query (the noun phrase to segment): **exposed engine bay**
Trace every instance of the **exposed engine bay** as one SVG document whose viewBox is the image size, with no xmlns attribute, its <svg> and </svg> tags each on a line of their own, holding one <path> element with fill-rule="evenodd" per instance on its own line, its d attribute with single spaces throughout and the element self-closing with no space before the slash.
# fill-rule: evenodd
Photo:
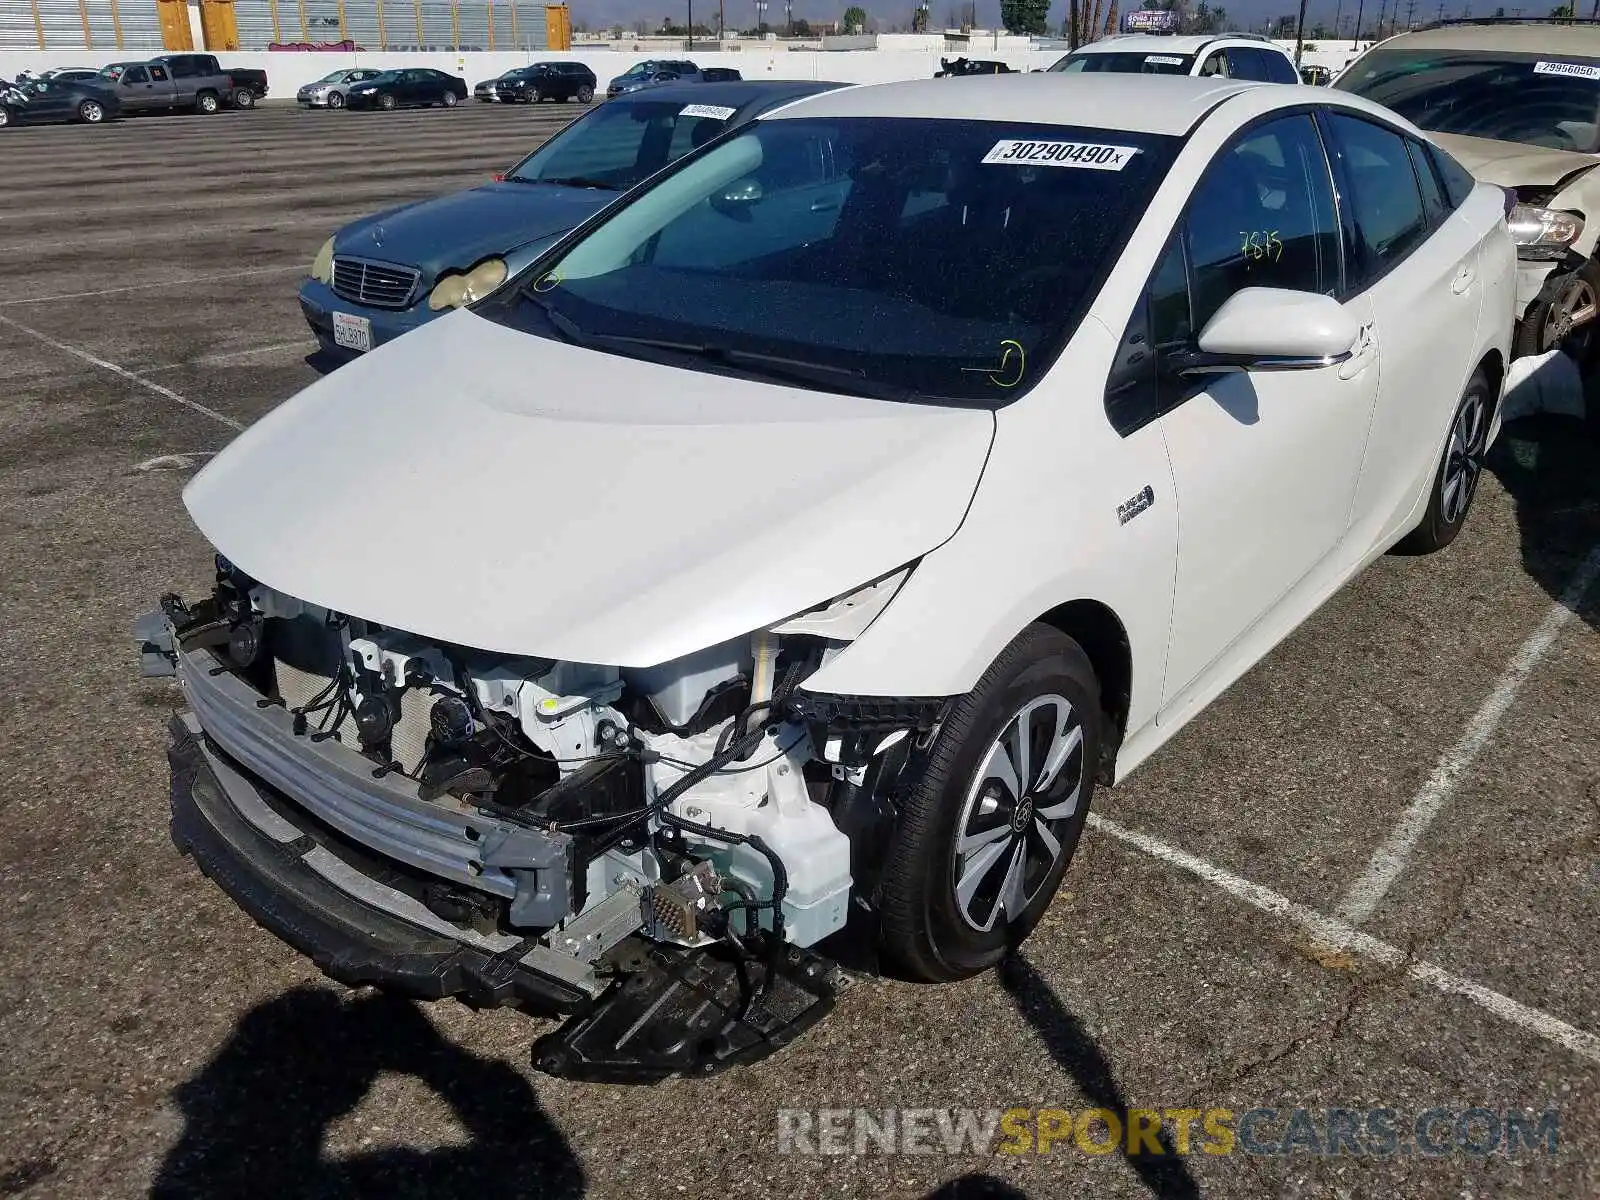
<svg viewBox="0 0 1600 1200">
<path fill-rule="evenodd" d="M 213 595 L 191 605 L 172 595 L 139 628 L 147 674 L 177 674 L 192 709 L 187 753 L 233 796 L 232 809 L 284 847 L 317 846 L 301 858 L 349 898 L 475 947 L 506 971 L 539 978 L 574 1019 L 535 1048 L 535 1063 L 554 1073 L 616 1080 L 709 1069 L 767 1054 L 826 1013 L 833 997 L 833 963 L 807 949 L 843 929 L 889 818 L 893 784 L 937 725 L 941 701 L 880 701 L 806 695 L 798 686 L 839 648 L 828 608 L 660 666 L 636 669 L 495 654 L 434 642 L 306 603 L 252 580 L 219 555 Z M 263 922 L 324 964 L 340 955 L 272 925 L 271 899 L 251 903 L 196 851 L 203 867 Z M 852 620 L 883 607 L 905 572 L 851 595 Z M 204 840 L 179 833 L 179 755 L 174 751 L 174 837 L 185 850 Z"/>
</svg>

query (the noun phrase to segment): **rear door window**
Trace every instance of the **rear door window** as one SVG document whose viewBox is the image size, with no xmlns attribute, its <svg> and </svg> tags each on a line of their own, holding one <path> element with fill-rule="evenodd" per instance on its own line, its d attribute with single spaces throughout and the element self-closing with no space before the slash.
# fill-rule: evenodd
<svg viewBox="0 0 1600 1200">
<path fill-rule="evenodd" d="M 1327 119 L 1334 143 L 1333 149 L 1348 190 L 1356 232 L 1356 249 L 1362 287 L 1376 280 L 1406 258 L 1428 235 L 1429 229 L 1419 185 L 1402 135 L 1375 123 L 1339 112 L 1328 112 Z"/>
<path fill-rule="evenodd" d="M 1430 228 L 1438 227 L 1453 209 L 1436 174 L 1427 150 L 1423 144 L 1410 138 L 1405 138 L 1406 146 L 1422 195 L 1425 215 Z"/>
<path fill-rule="evenodd" d="M 1262 55 L 1258 50 L 1248 47 L 1231 47 L 1224 51 L 1230 78 L 1255 81 L 1269 81 L 1269 76 Z"/>
<path fill-rule="evenodd" d="M 1475 177 L 1450 155 L 1437 146 L 1429 145 L 1427 149 L 1442 181 L 1452 209 L 1460 207 L 1472 193 L 1477 183 Z"/>
</svg>

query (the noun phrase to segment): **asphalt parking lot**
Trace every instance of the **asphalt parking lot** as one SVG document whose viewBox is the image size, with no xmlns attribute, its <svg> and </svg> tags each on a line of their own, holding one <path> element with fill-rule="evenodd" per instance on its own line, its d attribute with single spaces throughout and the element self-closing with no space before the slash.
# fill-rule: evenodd
<svg viewBox="0 0 1600 1200">
<path fill-rule="evenodd" d="M 1002 971 L 944 989 L 857 978 L 824 1025 L 764 1064 L 648 1090 L 561 1082 L 531 1072 L 525 1051 L 543 1025 L 518 1014 L 403 1003 L 339 990 L 232 906 L 167 841 L 166 724 L 176 691 L 139 679 L 129 629 L 162 590 L 204 590 L 210 555 L 178 500 L 193 466 L 318 374 L 293 293 L 313 252 L 335 226 L 375 208 L 484 180 L 578 113 L 578 106 L 371 115 L 285 109 L 7 132 L 0 235 L 0 868 L 6 909 L 0 963 L 0 1195 L 785 1196 L 1592 1196 L 1600 1192 L 1600 703 L 1600 537 L 1600 447 L 1573 421 L 1549 418 L 1509 426 L 1466 533 L 1441 556 L 1381 560 L 1129 781 L 1097 798 L 1097 820 L 1042 927 Z M 1282 1148 L 1293 1109 L 1394 1109 L 1402 1134 L 1395 1153 L 1295 1154 L 1086 1152 L 1069 1136 L 1047 1153 L 781 1153 L 779 1109 L 906 1109 L 1268 1109 L 1254 1144 Z M 1474 1154 L 1438 1123 L 1443 1155 L 1412 1144 L 1413 1117 L 1430 1109 L 1559 1114 L 1558 1148 Z"/>
</svg>

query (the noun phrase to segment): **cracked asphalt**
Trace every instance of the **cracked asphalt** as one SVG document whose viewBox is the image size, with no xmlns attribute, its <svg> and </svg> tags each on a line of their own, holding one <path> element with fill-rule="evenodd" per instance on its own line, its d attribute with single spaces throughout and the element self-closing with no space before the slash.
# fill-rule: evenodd
<svg viewBox="0 0 1600 1200">
<path fill-rule="evenodd" d="M 559 1082 L 531 1072 L 526 1047 L 546 1025 L 513 1012 L 417 1005 L 337 988 L 233 907 L 167 841 L 165 723 L 178 699 L 169 684 L 139 681 L 130 627 L 163 590 L 203 590 L 210 556 L 178 500 L 191 469 L 233 435 L 217 415 L 246 425 L 317 377 L 293 294 L 310 255 L 335 226 L 377 207 L 482 181 L 576 114 L 576 105 L 359 116 L 266 107 L 256 112 L 6 132 L 0 287 L 0 877 L 7 883 L 0 957 L 0 1195 L 47 1196 L 896 1196 L 1592 1196 L 1600 1192 L 1600 990 L 1593 942 L 1600 915 L 1600 624 L 1592 591 L 1558 630 L 1363 932 L 1404 952 L 1394 963 L 1323 944 L 1299 923 L 1101 829 L 1088 832 L 1061 894 L 1032 939 L 999 972 L 941 989 L 855 978 L 830 1019 L 773 1059 L 714 1078 L 642 1089 Z M 1328 916 L 1600 542 L 1600 444 L 1575 421 L 1543 417 L 1508 427 L 1466 533 L 1443 555 L 1378 562 L 1096 809 L 1112 822 Z M 780 1154 L 779 1109 L 1061 1109 L 1265 1109 L 1254 1144 L 1281 1148 L 1293 1109 L 1394 1109 L 1403 1135 L 1393 1153 L 1311 1155 L 1302 1133 L 1293 1153 L 1087 1153 L 1071 1137 L 1042 1153 Z M 1557 1151 L 1422 1154 L 1411 1118 L 1430 1109 L 1560 1114 Z"/>
</svg>

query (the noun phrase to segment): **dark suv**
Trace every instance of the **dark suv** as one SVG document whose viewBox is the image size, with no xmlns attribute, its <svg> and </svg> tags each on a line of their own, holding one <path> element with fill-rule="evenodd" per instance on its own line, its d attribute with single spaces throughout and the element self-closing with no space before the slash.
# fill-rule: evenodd
<svg viewBox="0 0 1600 1200">
<path fill-rule="evenodd" d="M 575 100 L 586 105 L 593 99 L 597 85 L 597 77 L 587 66 L 576 62 L 542 62 L 508 72 L 497 79 L 493 85 L 494 96 L 502 103 L 538 103 L 546 99 L 560 101 Z"/>
</svg>

